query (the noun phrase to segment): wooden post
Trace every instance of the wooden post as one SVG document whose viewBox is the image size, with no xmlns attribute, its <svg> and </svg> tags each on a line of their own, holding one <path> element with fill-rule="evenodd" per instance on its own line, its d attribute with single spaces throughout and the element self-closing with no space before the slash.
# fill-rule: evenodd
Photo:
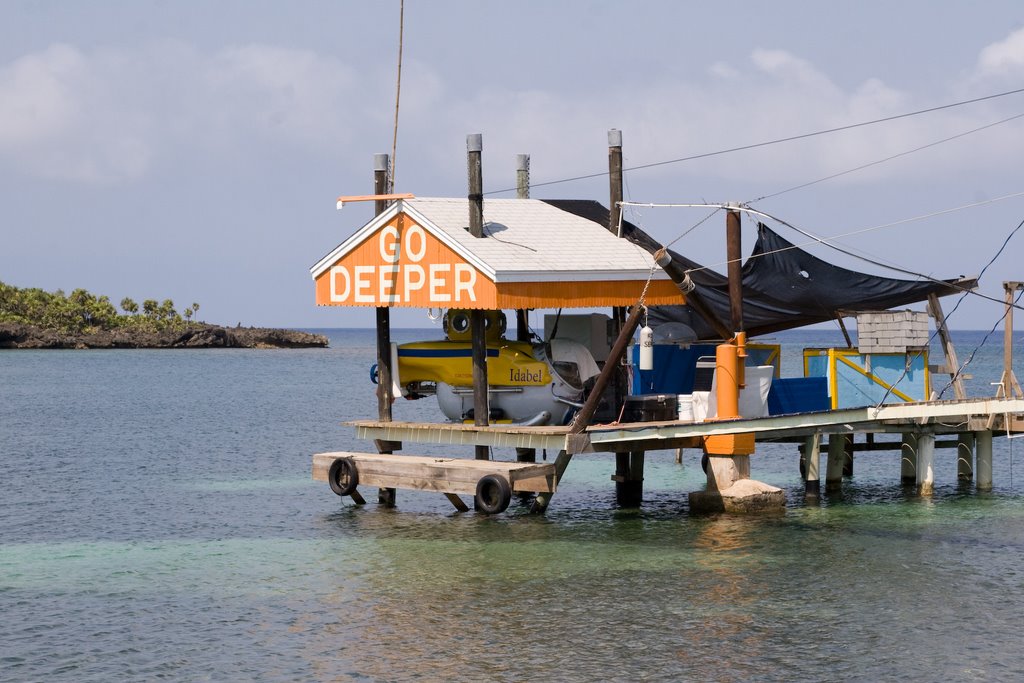
<svg viewBox="0 0 1024 683">
<path fill-rule="evenodd" d="M 728 280 L 732 329 L 735 333 L 744 330 L 742 310 L 743 299 L 742 284 L 742 252 L 740 212 L 732 208 L 726 212 L 726 237 L 728 268 Z"/>
<path fill-rule="evenodd" d="M 958 359 L 938 297 L 933 293 L 928 295 L 928 306 L 936 325 L 943 346 L 945 361 L 945 370 L 951 377 L 954 394 L 956 399 L 967 399 L 967 394 L 963 382 L 963 378 L 958 373 L 960 367 Z"/>
<path fill-rule="evenodd" d="M 526 154 L 519 154 L 517 157 L 517 198 L 524 199 L 529 199 L 529 183 L 530 155 Z M 516 337 L 517 341 L 526 342 L 530 341 L 528 318 L 528 310 L 519 308 L 516 312 Z"/>
<path fill-rule="evenodd" d="M 376 394 L 378 401 L 378 419 L 383 422 L 392 422 L 392 404 L 394 400 L 392 385 L 393 369 L 391 365 L 390 308 L 381 306 L 376 308 L 376 327 L 378 382 Z M 387 154 L 374 154 L 374 194 L 381 195 L 388 193 L 388 174 L 389 158 Z M 396 503 L 396 488 L 381 488 L 378 492 L 378 502 L 388 507 L 394 507 Z M 376 443 L 379 453 L 394 453 L 394 443 Z M 375 215 L 379 215 L 387 209 L 387 200 L 375 200 Z"/>
<path fill-rule="evenodd" d="M 488 384 L 486 358 L 485 313 L 477 308 L 469 311 L 472 342 L 472 365 L 474 400 L 474 425 L 479 426 L 488 426 L 489 420 Z M 482 134 L 469 134 L 467 138 L 467 146 L 469 218 L 469 233 L 476 238 L 483 238 L 483 193 L 482 170 Z M 477 445 L 474 450 L 476 459 L 489 459 L 489 447 Z"/>
<path fill-rule="evenodd" d="M 385 306 L 376 307 L 376 320 L 378 379 L 377 397 L 378 401 L 378 416 L 381 421 L 392 421 L 392 404 L 393 400 L 390 337 L 390 309 Z M 388 154 L 375 154 L 374 159 L 374 186 L 375 194 L 383 196 L 387 191 Z M 383 200 L 375 200 L 375 215 L 379 215 L 386 210 L 387 202 Z"/>
<path fill-rule="evenodd" d="M 820 475 L 819 471 L 820 461 L 820 446 L 821 434 L 817 433 L 813 435 L 806 437 L 804 442 L 803 457 L 805 461 L 805 498 L 817 498 L 820 493 Z"/>
<path fill-rule="evenodd" d="M 622 132 L 617 129 L 610 129 L 607 134 L 608 148 L 609 196 L 609 221 L 606 227 L 612 234 L 619 236 L 622 211 L 621 203 L 623 198 L 622 141 Z M 613 411 L 617 418 L 629 392 L 626 374 L 617 359 L 612 366 L 615 372 L 612 378 L 614 402 Z M 621 307 L 612 307 L 612 335 L 618 338 L 623 326 L 626 311 Z M 611 357 L 605 363 L 612 363 Z"/>
<path fill-rule="evenodd" d="M 904 486 L 910 486 L 916 484 L 917 480 L 918 458 L 918 438 L 916 434 L 909 432 L 902 434 L 901 449 L 901 484 Z"/>
<path fill-rule="evenodd" d="M 529 188 L 530 154 L 518 154 L 516 158 L 516 176 L 517 198 L 522 199 L 529 199 Z M 528 309 L 516 309 L 516 340 L 522 342 L 530 342 L 530 336 L 528 318 Z M 520 448 L 515 449 L 517 462 L 536 462 L 536 449 L 530 448 Z"/>
<path fill-rule="evenodd" d="M 618 237 L 622 208 L 620 203 L 623 199 L 622 142 L 622 131 L 612 128 L 608 133 L 608 146 L 610 203 L 609 210 L 609 222 L 607 229 Z"/>
<path fill-rule="evenodd" d="M 483 193 L 482 170 L 482 134 L 468 134 L 467 139 L 468 190 L 469 210 L 469 231 L 472 236 L 478 238 L 483 237 Z"/>
<path fill-rule="evenodd" d="M 934 467 L 935 435 L 931 433 L 921 433 L 918 438 L 918 447 L 917 482 L 919 495 L 926 496 L 932 495 L 934 491 Z"/>
<path fill-rule="evenodd" d="M 977 469 L 976 472 L 976 488 L 980 491 L 989 491 L 993 488 L 992 462 L 992 431 L 988 430 L 975 432 Z"/>
<path fill-rule="evenodd" d="M 1013 314 L 1014 304 L 1013 293 L 1018 290 L 1024 288 L 1024 282 L 1004 281 L 1006 314 L 1004 320 L 1004 367 L 996 397 L 1009 398 L 1013 396 L 1024 398 L 1024 393 L 1015 375 L 1012 364 L 1013 358 L 1012 348 L 1013 338 Z"/>
<path fill-rule="evenodd" d="M 845 459 L 845 450 L 846 434 L 831 433 L 828 439 L 828 449 L 826 473 L 826 492 L 837 492 L 841 490 L 842 485 L 843 467 Z"/>
<path fill-rule="evenodd" d="M 516 185 L 517 189 L 517 198 L 524 199 L 529 199 L 530 163 L 530 155 L 526 154 L 518 154 L 517 157 Z"/>
<path fill-rule="evenodd" d="M 974 470 L 974 457 L 975 435 L 970 432 L 958 434 L 957 451 L 957 472 L 958 480 L 967 482 L 973 480 Z"/>
</svg>

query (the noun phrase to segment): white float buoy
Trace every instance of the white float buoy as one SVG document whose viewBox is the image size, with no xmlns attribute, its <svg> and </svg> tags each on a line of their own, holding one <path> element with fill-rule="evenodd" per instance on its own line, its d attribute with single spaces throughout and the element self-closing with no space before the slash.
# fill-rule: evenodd
<svg viewBox="0 0 1024 683">
<path fill-rule="evenodd" d="M 640 329 L 640 335 L 639 366 L 640 370 L 653 370 L 654 362 L 654 350 L 653 329 L 647 325 Z"/>
</svg>

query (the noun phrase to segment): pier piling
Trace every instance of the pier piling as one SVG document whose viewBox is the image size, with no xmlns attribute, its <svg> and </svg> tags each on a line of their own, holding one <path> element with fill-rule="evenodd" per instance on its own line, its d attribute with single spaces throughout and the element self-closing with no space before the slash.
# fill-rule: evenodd
<svg viewBox="0 0 1024 683">
<path fill-rule="evenodd" d="M 918 436 L 917 443 L 917 475 L 916 480 L 919 495 L 926 496 L 932 495 L 934 491 L 934 469 L 935 435 L 931 433 L 923 433 Z"/>
<path fill-rule="evenodd" d="M 641 506 L 642 500 L 642 491 L 645 456 L 645 451 L 632 451 L 625 453 L 616 453 L 616 471 L 614 479 L 616 484 L 616 501 L 619 506 L 628 508 Z"/>
<path fill-rule="evenodd" d="M 917 484 L 918 452 L 918 440 L 917 435 L 911 432 L 902 433 L 900 470 L 901 476 L 901 484 L 904 486 L 911 486 Z"/>
<path fill-rule="evenodd" d="M 832 493 L 840 491 L 842 487 L 842 479 L 846 456 L 846 434 L 829 434 L 828 445 L 828 450 L 826 472 L 826 492 Z"/>
<path fill-rule="evenodd" d="M 844 437 L 844 458 L 843 471 L 842 473 L 844 477 L 852 477 L 854 468 L 854 455 L 855 447 L 853 434 L 846 434 Z"/>
<path fill-rule="evenodd" d="M 974 474 L 974 459 L 975 437 L 973 433 L 959 433 L 957 445 L 957 472 L 958 480 L 963 481 L 972 481 Z"/>
<path fill-rule="evenodd" d="M 804 473 L 805 487 L 805 497 L 810 498 L 817 498 L 820 493 L 820 477 L 819 470 L 821 433 L 817 433 L 805 438 L 803 456 L 805 463 Z"/>
<path fill-rule="evenodd" d="M 992 469 L 992 431 L 988 430 L 975 432 L 976 454 L 976 488 L 980 491 L 987 491 L 991 490 L 993 486 Z"/>
</svg>

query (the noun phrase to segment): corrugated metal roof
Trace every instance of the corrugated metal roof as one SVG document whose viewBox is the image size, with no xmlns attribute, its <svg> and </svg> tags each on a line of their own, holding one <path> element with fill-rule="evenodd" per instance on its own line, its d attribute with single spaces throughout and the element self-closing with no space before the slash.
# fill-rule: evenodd
<svg viewBox="0 0 1024 683">
<path fill-rule="evenodd" d="M 485 238 L 474 238 L 468 231 L 468 198 L 415 198 L 403 200 L 404 204 L 418 212 L 451 240 L 483 262 L 493 274 L 495 281 L 548 281 L 582 276 L 588 279 L 646 279 L 651 271 L 654 260 L 645 250 L 627 240 L 618 238 L 598 223 L 539 200 L 521 199 L 485 199 L 483 209 Z M 664 279 L 668 276 L 657 267 L 653 279 Z"/>
</svg>

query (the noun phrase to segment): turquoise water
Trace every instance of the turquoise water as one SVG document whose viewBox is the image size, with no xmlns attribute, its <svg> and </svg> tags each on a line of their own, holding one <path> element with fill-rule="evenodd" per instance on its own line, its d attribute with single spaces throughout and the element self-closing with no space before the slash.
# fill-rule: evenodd
<svg viewBox="0 0 1024 683">
<path fill-rule="evenodd" d="M 375 415 L 376 405 L 367 376 L 374 351 L 372 331 L 330 331 L 330 350 L 30 351 L 0 353 L 0 681 L 212 680 L 216 681 L 597 680 L 1020 680 L 1024 674 L 1017 629 L 1024 606 L 1024 492 L 1023 441 L 995 440 L 994 492 L 984 495 L 957 484 L 952 450 L 937 450 L 936 495 L 924 500 L 900 488 L 897 453 L 860 454 L 842 495 L 805 504 L 793 445 L 759 445 L 753 476 L 787 490 L 786 513 L 762 518 L 688 516 L 685 493 L 704 485 L 695 450 L 679 466 L 669 451 L 649 454 L 643 509 L 616 509 L 610 456 L 577 456 L 545 517 L 533 517 L 517 502 L 501 517 L 456 513 L 440 495 L 398 491 L 398 509 L 353 506 L 308 477 L 312 452 L 364 448 L 339 421 Z M 996 333 L 972 365 L 972 394 L 990 393 L 1001 369 L 1001 333 Z M 795 373 L 801 346 L 837 343 L 830 331 L 780 335 L 786 368 Z M 396 419 L 437 419 L 436 405 L 428 400 L 396 403 Z M 982 339 L 979 332 L 957 335 L 962 358 Z M 410 451 L 445 454 L 443 447 L 409 446 Z M 423 332 L 401 331 L 398 341 L 424 338 Z"/>
</svg>

